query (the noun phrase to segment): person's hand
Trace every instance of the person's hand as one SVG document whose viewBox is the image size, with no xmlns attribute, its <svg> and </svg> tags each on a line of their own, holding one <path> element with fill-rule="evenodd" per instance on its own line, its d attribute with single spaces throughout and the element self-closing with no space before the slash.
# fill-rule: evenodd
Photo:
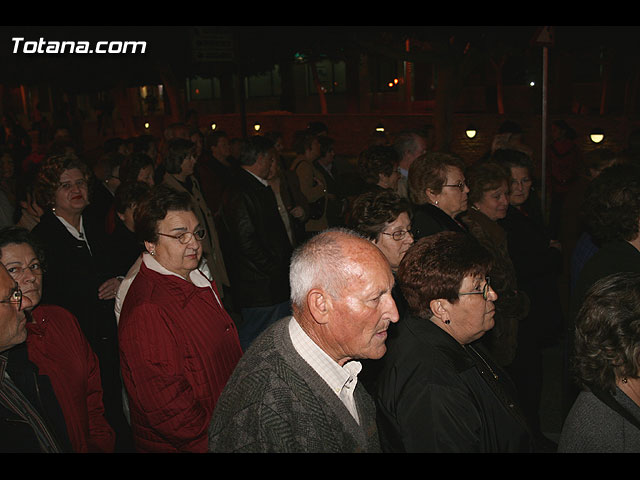
<svg viewBox="0 0 640 480">
<path fill-rule="evenodd" d="M 115 298 L 121 282 L 121 279 L 114 277 L 106 281 L 99 287 L 98 291 L 98 295 L 99 299 L 104 300 L 110 300 Z"/>
</svg>

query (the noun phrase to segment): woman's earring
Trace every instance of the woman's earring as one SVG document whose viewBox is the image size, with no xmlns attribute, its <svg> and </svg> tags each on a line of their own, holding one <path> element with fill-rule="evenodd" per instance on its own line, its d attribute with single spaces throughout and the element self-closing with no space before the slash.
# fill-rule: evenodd
<svg viewBox="0 0 640 480">
<path fill-rule="evenodd" d="M 450 320 L 448 319 L 443 322 L 447 325 L 451 324 L 450 323 Z"/>
</svg>

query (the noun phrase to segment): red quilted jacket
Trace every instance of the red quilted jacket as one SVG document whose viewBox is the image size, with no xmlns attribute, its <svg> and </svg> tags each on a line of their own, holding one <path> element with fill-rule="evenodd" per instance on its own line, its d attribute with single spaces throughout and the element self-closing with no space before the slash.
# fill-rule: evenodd
<svg viewBox="0 0 640 480">
<path fill-rule="evenodd" d="M 104 417 L 103 394 L 98 360 L 83 334 L 74 316 L 64 308 L 52 305 L 40 305 L 32 311 L 33 322 L 27 324 L 27 343 L 29 358 L 39 368 L 39 373 L 49 377 L 63 413 L 72 447 L 75 453 L 114 452 L 115 434 Z"/>
<path fill-rule="evenodd" d="M 128 394 L 132 429 L 137 450 L 147 452 L 206 452 L 208 445 L 208 429 L 213 409 L 222 390 L 242 354 L 236 328 L 232 319 L 220 304 L 211 286 L 197 286 L 177 276 L 160 273 L 149 268 L 143 261 L 139 272 L 129 288 L 121 312 L 119 324 L 119 341 L 123 381 Z M 151 264 L 156 261 L 147 257 Z"/>
</svg>

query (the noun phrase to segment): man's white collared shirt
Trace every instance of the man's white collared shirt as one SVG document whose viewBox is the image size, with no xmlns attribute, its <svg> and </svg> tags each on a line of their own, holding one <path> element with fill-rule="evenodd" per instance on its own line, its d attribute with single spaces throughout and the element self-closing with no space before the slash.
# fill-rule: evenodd
<svg viewBox="0 0 640 480">
<path fill-rule="evenodd" d="M 359 418 L 354 398 L 354 393 L 357 383 L 357 376 L 362 367 L 361 363 L 357 361 L 350 361 L 341 366 L 336 362 L 315 343 L 311 339 L 292 316 L 289 325 L 289 332 L 294 346 L 296 350 L 302 357 L 318 374 L 329 386 L 340 399 L 349 411 L 355 420 L 359 423 Z"/>
</svg>

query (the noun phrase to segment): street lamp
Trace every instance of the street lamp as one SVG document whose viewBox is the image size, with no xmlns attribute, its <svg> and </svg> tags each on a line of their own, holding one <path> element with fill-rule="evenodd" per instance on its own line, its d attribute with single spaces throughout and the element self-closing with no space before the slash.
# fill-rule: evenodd
<svg viewBox="0 0 640 480">
<path fill-rule="evenodd" d="M 601 143 L 604 139 L 604 132 L 601 128 L 597 128 L 592 130 L 590 134 L 590 138 L 592 142 L 597 144 Z"/>
<path fill-rule="evenodd" d="M 470 139 L 475 137 L 477 133 L 477 129 L 473 126 L 471 125 L 467 127 L 465 132 L 468 138 L 470 138 Z"/>
</svg>

